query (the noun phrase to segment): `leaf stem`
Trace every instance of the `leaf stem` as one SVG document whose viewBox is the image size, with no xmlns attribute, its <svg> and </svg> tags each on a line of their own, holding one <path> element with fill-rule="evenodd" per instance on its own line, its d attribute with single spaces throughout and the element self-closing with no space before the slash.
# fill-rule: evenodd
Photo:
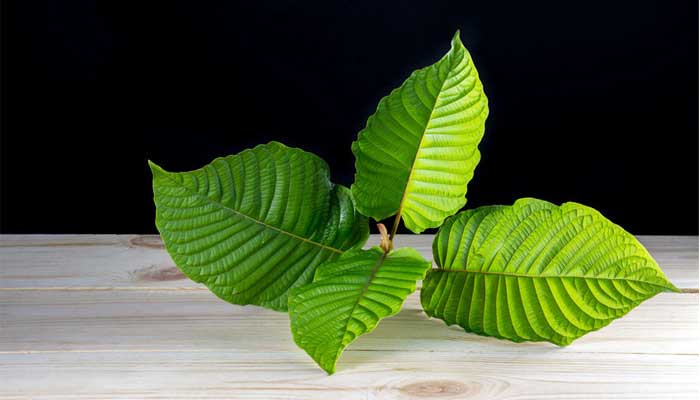
<svg viewBox="0 0 700 400">
<path fill-rule="evenodd" d="M 389 235 L 389 240 L 391 243 L 393 248 L 393 240 L 397 231 L 398 227 L 401 217 L 401 210 L 400 208 L 395 217 L 390 236 Z"/>
</svg>

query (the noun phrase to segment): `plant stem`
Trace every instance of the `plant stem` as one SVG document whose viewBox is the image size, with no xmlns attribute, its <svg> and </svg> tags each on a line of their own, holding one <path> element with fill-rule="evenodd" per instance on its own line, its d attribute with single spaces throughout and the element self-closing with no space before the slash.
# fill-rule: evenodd
<svg viewBox="0 0 700 400">
<path fill-rule="evenodd" d="M 393 240 L 397 231 L 401 216 L 401 209 L 399 209 L 394 220 L 394 221 L 389 239 L 393 247 Z"/>
</svg>

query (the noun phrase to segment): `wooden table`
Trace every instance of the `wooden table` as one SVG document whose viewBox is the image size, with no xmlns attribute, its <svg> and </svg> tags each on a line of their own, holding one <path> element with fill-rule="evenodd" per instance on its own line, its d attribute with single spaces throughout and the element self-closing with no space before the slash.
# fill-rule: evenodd
<svg viewBox="0 0 700 400">
<path fill-rule="evenodd" d="M 421 311 L 418 293 L 411 296 L 401 314 L 383 321 L 374 332 L 356 340 L 341 357 L 336 375 L 328 376 L 291 340 L 287 315 L 251 306 L 234 306 L 219 300 L 206 289 L 182 277 L 156 236 L 0 235 L 0 398 L 100 399 L 104 398 L 169 399 L 179 398 L 320 399 L 337 400 L 354 399 L 637 399 L 698 398 L 698 237 L 640 236 L 669 277 L 684 293 L 658 295 L 604 329 L 590 334 L 563 349 L 546 343 L 519 344 L 465 333 L 458 327 L 446 328 L 441 321 L 428 319 Z M 431 235 L 398 237 L 397 245 L 416 247 L 429 259 Z M 369 243 L 378 243 L 378 237 L 371 237 Z"/>
</svg>

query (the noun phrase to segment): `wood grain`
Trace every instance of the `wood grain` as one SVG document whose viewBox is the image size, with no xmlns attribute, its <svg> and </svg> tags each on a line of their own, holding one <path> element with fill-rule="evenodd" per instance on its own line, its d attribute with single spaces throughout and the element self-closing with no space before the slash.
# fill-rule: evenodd
<svg viewBox="0 0 700 400">
<path fill-rule="evenodd" d="M 142 350 L 166 351 L 176 344 L 179 349 L 218 351 L 231 350 L 256 352 L 261 347 L 269 351 L 297 351 L 291 339 L 287 314 L 250 306 L 243 307 L 227 304 L 205 291 L 21 291 L 17 292 L 0 292 L 0 301 L 5 319 L 12 322 L 0 332 L 0 352 Z M 558 354 L 586 352 L 609 353 L 690 354 L 699 352 L 693 338 L 698 337 L 697 322 L 697 295 L 660 294 L 604 329 L 585 336 L 570 346 L 562 348 L 546 343 L 524 343 L 516 345 L 508 341 L 468 334 L 457 327 L 446 328 L 441 320 L 427 318 L 421 310 L 417 292 L 409 298 L 404 308 L 397 316 L 384 320 L 372 334 L 363 336 L 350 346 L 349 350 L 383 350 L 392 351 L 411 350 L 437 352 L 492 352 L 525 353 L 532 351 L 557 349 Z M 47 332 L 52 333 L 47 341 Z"/>
<path fill-rule="evenodd" d="M 159 237 L 152 235 L 0 235 L 1 288 L 61 288 L 65 287 L 92 288 L 96 287 L 131 288 L 165 288 L 204 287 L 186 279 L 175 266 L 165 250 Z M 698 286 L 698 238 L 694 236 L 639 236 L 640 240 L 649 250 L 672 282 L 682 289 L 696 290 Z M 432 260 L 432 235 L 399 235 L 396 239 L 397 247 L 414 247 L 426 258 Z M 367 246 L 379 245 L 379 235 L 371 235 Z"/>
<path fill-rule="evenodd" d="M 89 236 L 64 235 L 58 236 L 0 236 L 0 398 L 102 399 L 119 398 L 324 399 L 694 399 L 698 397 L 698 237 L 640 237 L 672 281 L 687 293 L 658 295 L 604 329 L 585 336 L 564 349 L 545 343 L 520 344 L 469 334 L 426 317 L 420 309 L 418 294 L 411 295 L 403 311 L 349 346 L 339 363 L 336 375 L 328 376 L 292 343 L 287 315 L 251 306 L 235 306 L 220 301 L 202 287 L 187 280 L 175 269 L 157 237 L 130 235 Z M 396 240 L 400 246 L 415 246 L 428 258 L 432 236 L 401 236 Z"/>
</svg>

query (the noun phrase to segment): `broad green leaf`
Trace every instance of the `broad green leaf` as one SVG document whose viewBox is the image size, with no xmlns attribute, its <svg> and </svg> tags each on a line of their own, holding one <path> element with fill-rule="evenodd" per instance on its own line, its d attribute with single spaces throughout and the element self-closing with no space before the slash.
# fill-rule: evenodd
<svg viewBox="0 0 700 400">
<path fill-rule="evenodd" d="M 289 312 L 294 340 L 303 349 L 329 374 L 334 373 L 336 363 L 345 347 L 361 335 L 372 331 L 381 319 L 396 314 L 409 294 L 415 291 L 417 281 L 422 279 L 431 263 L 423 258 L 415 249 L 404 248 L 385 254 L 380 248 L 376 247 L 369 250 L 353 250 L 342 255 L 338 260 L 321 265 L 317 270 L 314 282 L 292 290 L 289 299 Z"/>
<path fill-rule="evenodd" d="M 664 275 L 658 265 L 635 237 L 611 222 L 594 209 L 575 203 L 566 203 L 560 206 L 536 199 L 520 199 L 512 206 L 494 206 L 465 211 L 447 221 L 434 239 L 433 252 L 438 268 L 430 271 L 424 281 L 421 293 L 421 301 L 426 314 L 442 319 L 449 325 L 456 324 L 471 332 L 516 341 L 547 341 L 564 346 L 587 333 L 599 329 L 660 292 L 678 290 Z"/>
<path fill-rule="evenodd" d="M 453 38 L 451 50 L 435 64 L 416 71 L 399 87 L 383 98 L 352 146 L 356 161 L 355 183 L 351 187 L 359 212 L 378 220 L 400 213 L 407 228 L 418 234 L 427 228 L 440 226 L 446 217 L 452 215 L 465 205 L 467 186 L 480 159 L 478 145 L 483 135 L 488 112 L 487 99 L 470 55 L 463 45 L 457 32 Z"/>
<path fill-rule="evenodd" d="M 254 304 L 277 310 L 286 310 L 288 289 L 310 282 L 317 266 L 326 261 L 337 259 L 344 251 L 364 245 L 369 233 L 367 219 L 356 212 L 349 189 L 331 183 L 326 163 L 313 154 L 275 142 L 270 142 L 228 157 L 220 158 L 200 169 L 189 172 L 171 173 L 152 163 L 154 198 L 156 206 L 156 224 L 168 251 L 179 268 L 192 280 L 203 283 L 220 298 L 235 304 Z"/>
</svg>

